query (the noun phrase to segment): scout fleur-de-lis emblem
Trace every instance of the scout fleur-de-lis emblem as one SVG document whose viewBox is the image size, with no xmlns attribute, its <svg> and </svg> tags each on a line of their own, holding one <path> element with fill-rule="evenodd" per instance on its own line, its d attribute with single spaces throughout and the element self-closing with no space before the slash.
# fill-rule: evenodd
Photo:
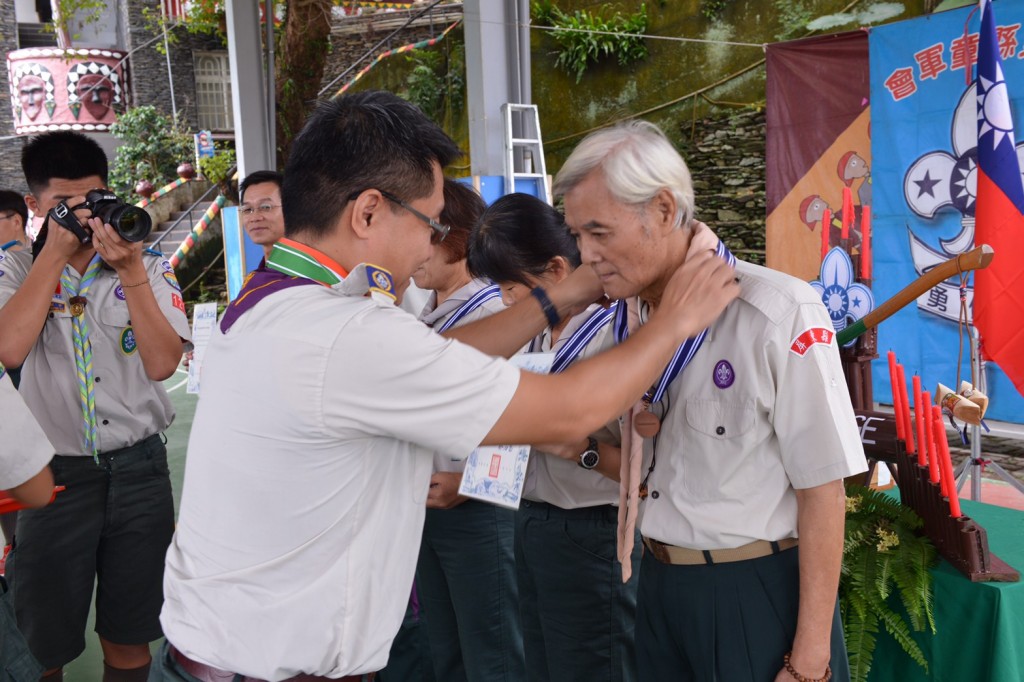
<svg viewBox="0 0 1024 682">
<path fill-rule="evenodd" d="M 951 129 L 952 154 L 946 151 L 938 150 L 926 153 L 913 162 L 904 176 L 904 197 L 910 209 L 921 218 L 936 222 L 935 227 L 942 227 L 940 211 L 955 211 L 959 213 L 961 229 L 953 239 L 938 239 L 938 249 L 908 228 L 911 254 L 916 272 L 921 275 L 943 262 L 973 248 L 975 228 L 975 206 L 977 194 L 978 96 L 976 80 L 963 93 L 954 112 Z M 959 320 L 959 306 L 945 303 L 959 299 L 958 282 L 947 281 L 940 284 L 918 299 L 918 308 L 925 312 L 954 321 Z M 1024 142 L 1016 146 L 1017 155 L 1024 169 Z M 973 284 L 967 286 L 968 307 L 970 311 L 973 297 Z M 981 98 L 985 98 L 994 84 L 982 87 Z"/>
<path fill-rule="evenodd" d="M 865 316 L 875 307 L 872 293 L 868 287 L 854 281 L 854 269 L 849 255 L 839 247 L 833 247 L 822 262 L 819 280 L 810 282 L 811 287 L 819 294 L 830 316 L 834 328 L 838 332 Z M 856 343 L 856 338 L 844 345 L 848 347 Z"/>
</svg>

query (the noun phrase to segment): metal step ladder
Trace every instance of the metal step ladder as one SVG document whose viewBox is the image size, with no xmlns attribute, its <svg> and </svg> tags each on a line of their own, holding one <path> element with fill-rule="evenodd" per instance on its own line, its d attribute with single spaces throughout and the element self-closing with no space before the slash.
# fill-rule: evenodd
<svg viewBox="0 0 1024 682">
<path fill-rule="evenodd" d="M 517 192 L 516 181 L 531 179 L 536 182 L 537 196 L 544 201 L 551 204 L 550 182 L 547 174 L 537 106 L 532 104 L 504 103 L 502 107 L 505 130 L 505 158 L 504 169 L 505 193 Z"/>
</svg>

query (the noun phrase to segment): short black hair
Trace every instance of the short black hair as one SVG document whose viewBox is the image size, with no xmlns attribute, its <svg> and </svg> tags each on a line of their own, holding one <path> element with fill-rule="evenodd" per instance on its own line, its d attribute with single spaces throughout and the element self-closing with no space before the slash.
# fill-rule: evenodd
<svg viewBox="0 0 1024 682">
<path fill-rule="evenodd" d="M 434 188 L 432 163 L 437 162 L 443 168 L 461 156 L 461 151 L 448 135 L 411 103 L 385 91 L 368 91 L 339 97 L 317 107 L 293 142 L 284 174 L 282 200 L 287 236 L 310 232 L 313 236 L 324 236 L 332 229 L 353 194 L 373 188 L 388 192 L 408 202 L 427 196 Z"/>
<path fill-rule="evenodd" d="M 34 194 L 45 190 L 54 178 L 68 179 L 73 180 L 95 176 L 99 177 L 105 186 L 108 179 L 108 162 L 104 151 L 96 141 L 84 134 L 72 131 L 56 131 L 39 135 L 31 139 L 23 148 L 21 158 L 23 172 L 30 191 Z"/>
<path fill-rule="evenodd" d="M 265 170 L 249 173 L 239 185 L 239 200 L 243 202 L 245 191 L 252 185 L 267 183 L 273 183 L 280 189 L 283 184 L 283 175 L 275 171 Z"/>
<path fill-rule="evenodd" d="M 21 216 L 23 228 L 27 228 L 28 224 L 28 213 L 26 204 L 23 196 L 17 192 L 9 190 L 0 190 L 0 212 L 14 211 Z"/>
<path fill-rule="evenodd" d="M 473 228 L 486 209 L 486 203 L 473 187 L 465 183 L 445 177 L 443 191 L 445 205 L 439 221 L 450 226 L 450 231 L 439 247 L 446 252 L 448 264 L 467 259 L 468 240 Z"/>
<path fill-rule="evenodd" d="M 575 268 L 582 263 L 578 246 L 566 227 L 563 215 L 544 201 L 526 194 L 514 193 L 500 198 L 488 207 L 473 230 L 468 251 L 468 268 L 475 277 L 488 278 L 496 282 L 513 282 L 528 285 L 527 276 L 537 277 L 543 274 L 554 257 L 562 256 Z"/>
</svg>

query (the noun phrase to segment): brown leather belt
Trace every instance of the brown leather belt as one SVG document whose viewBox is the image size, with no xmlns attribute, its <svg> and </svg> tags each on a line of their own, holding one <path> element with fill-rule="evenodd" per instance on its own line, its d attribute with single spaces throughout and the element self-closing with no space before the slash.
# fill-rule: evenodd
<svg viewBox="0 0 1024 682">
<path fill-rule="evenodd" d="M 732 549 L 699 550 L 669 545 L 645 536 L 643 542 L 645 546 L 659 562 L 674 565 L 697 565 L 735 562 L 765 557 L 798 546 L 798 539 L 792 538 L 783 539 L 776 542 L 760 540 Z"/>
<path fill-rule="evenodd" d="M 174 647 L 170 645 L 170 651 L 175 660 L 186 672 L 204 682 L 266 682 L 260 679 L 239 675 L 236 680 L 236 673 L 221 670 L 205 664 L 190 659 Z M 362 682 L 364 676 L 360 675 L 347 676 L 340 678 L 331 678 L 327 677 L 301 674 L 287 679 L 283 682 Z M 367 675 L 367 679 L 372 680 L 374 673 Z"/>
</svg>

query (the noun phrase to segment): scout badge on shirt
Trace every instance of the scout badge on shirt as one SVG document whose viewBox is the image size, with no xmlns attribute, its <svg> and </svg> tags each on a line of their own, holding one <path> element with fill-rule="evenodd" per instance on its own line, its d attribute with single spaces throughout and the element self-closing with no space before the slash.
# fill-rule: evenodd
<svg viewBox="0 0 1024 682">
<path fill-rule="evenodd" d="M 790 347 L 790 351 L 801 357 L 805 356 L 812 346 L 818 344 L 830 346 L 835 336 L 835 330 L 823 327 L 812 327 L 805 330 L 795 337 L 791 343 Z"/>
<path fill-rule="evenodd" d="M 394 302 L 397 297 L 394 290 L 394 285 L 393 278 L 390 272 L 380 267 L 369 264 L 362 264 L 355 269 L 354 273 L 359 270 L 359 267 L 363 267 L 365 274 L 370 297 L 383 302 Z M 383 299 L 377 296 L 385 297 Z"/>
</svg>

